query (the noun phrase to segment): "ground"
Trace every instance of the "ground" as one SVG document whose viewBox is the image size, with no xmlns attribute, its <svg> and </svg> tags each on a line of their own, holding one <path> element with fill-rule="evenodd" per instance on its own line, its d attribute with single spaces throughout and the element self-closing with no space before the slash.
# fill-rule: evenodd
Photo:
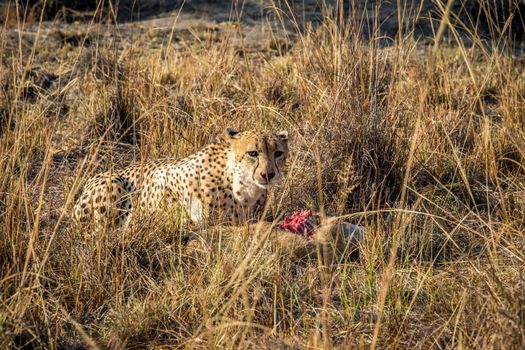
<svg viewBox="0 0 525 350">
<path fill-rule="evenodd" d="M 429 10 L 423 1 L 420 16 L 390 16 L 385 28 L 374 31 L 373 18 L 381 21 L 387 11 L 370 7 L 365 14 L 346 6 L 343 14 L 305 1 L 305 9 L 286 7 L 286 3 L 246 2 L 246 14 L 233 6 L 218 14 L 213 2 L 190 1 L 190 11 L 164 1 L 165 9 L 143 7 L 144 17 L 137 21 L 107 7 L 68 12 L 56 18 L 35 8 L 3 20 L 1 35 L 0 100 L 0 230 L 5 236 L 0 242 L 0 347 L 61 348 L 331 348 L 522 348 L 525 344 L 525 282 L 523 274 L 525 239 L 525 62 L 522 44 L 511 30 L 516 24 L 472 28 L 471 23 L 487 23 L 488 13 L 478 22 L 468 22 L 453 1 L 449 21 L 441 20 L 445 8 Z M 71 208 L 85 181 L 96 173 L 120 169 L 128 164 L 164 157 L 185 157 L 213 141 L 227 127 L 288 129 L 291 135 L 288 177 L 269 194 L 271 216 L 278 222 L 295 210 L 308 209 L 364 226 L 366 235 L 357 253 L 339 249 L 327 254 L 315 254 L 321 248 L 299 236 L 278 234 L 269 225 L 194 229 L 181 226 L 181 212 L 167 211 L 161 220 L 138 227 L 130 234 L 116 230 L 99 233 L 72 226 Z"/>
</svg>

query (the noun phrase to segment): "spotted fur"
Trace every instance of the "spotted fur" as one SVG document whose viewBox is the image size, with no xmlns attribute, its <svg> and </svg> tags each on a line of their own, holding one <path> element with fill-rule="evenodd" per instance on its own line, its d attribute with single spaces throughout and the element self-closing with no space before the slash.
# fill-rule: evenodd
<svg viewBox="0 0 525 350">
<path fill-rule="evenodd" d="M 121 226 L 127 223 L 138 205 L 142 213 L 151 214 L 176 203 L 184 208 L 191 221 L 197 224 L 226 222 L 237 224 L 256 217 L 265 204 L 268 188 L 280 180 L 288 153 L 288 134 L 284 132 L 277 133 L 257 131 L 238 132 L 228 128 L 223 141 L 209 145 L 197 153 L 182 159 L 165 159 L 133 165 L 116 172 L 106 172 L 97 175 L 88 181 L 74 208 L 74 216 L 78 221 L 92 220 L 99 223 Z"/>
</svg>

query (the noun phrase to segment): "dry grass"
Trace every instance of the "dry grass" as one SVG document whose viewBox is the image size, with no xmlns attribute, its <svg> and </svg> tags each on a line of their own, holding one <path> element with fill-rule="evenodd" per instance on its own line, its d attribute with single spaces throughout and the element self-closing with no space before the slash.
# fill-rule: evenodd
<svg viewBox="0 0 525 350">
<path fill-rule="evenodd" d="M 377 40 L 361 41 L 358 26 L 343 26 L 329 15 L 317 29 L 297 33 L 297 40 L 248 51 L 236 29 L 223 36 L 205 30 L 187 45 L 153 44 L 148 40 L 104 37 L 105 26 L 93 23 L 85 27 L 80 42 L 46 50 L 45 27 L 30 40 L 13 46 L 2 40 L 3 63 L 0 108 L 0 321 L 0 348 L 29 345 L 35 348 L 138 348 L 142 347 L 237 348 L 523 348 L 525 344 L 525 60 L 511 56 L 507 48 L 489 50 L 475 33 L 469 33 L 470 44 L 419 46 L 408 33 L 386 49 L 378 47 Z M 357 260 L 347 252 L 336 252 L 337 263 L 328 264 L 321 259 L 298 259 L 277 234 L 267 229 L 217 227 L 192 233 L 197 238 L 186 245 L 177 215 L 164 216 L 159 224 L 139 227 L 130 235 L 118 231 L 99 234 L 71 224 L 69 208 L 84 179 L 98 171 L 156 157 L 189 155 L 217 136 L 227 126 L 239 128 L 288 128 L 292 136 L 292 155 L 287 181 L 273 192 L 272 211 L 278 217 L 300 208 L 315 208 L 367 227 Z M 304 243 L 294 238 L 292 245 L 301 248 Z M 6 38 L 12 33 L 5 28 L 1 35 Z"/>
</svg>

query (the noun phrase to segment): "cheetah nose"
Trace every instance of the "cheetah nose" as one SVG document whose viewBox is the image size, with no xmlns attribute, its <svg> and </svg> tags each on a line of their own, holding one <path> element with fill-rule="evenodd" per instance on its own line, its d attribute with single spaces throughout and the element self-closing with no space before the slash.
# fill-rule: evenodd
<svg viewBox="0 0 525 350">
<path fill-rule="evenodd" d="M 275 172 L 271 172 L 269 173 L 261 173 L 261 177 L 265 179 L 269 182 L 275 177 Z"/>
</svg>

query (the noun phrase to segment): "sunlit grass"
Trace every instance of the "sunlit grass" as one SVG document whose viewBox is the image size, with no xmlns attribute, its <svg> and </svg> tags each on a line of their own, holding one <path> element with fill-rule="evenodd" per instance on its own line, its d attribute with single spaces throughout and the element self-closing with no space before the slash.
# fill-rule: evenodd
<svg viewBox="0 0 525 350">
<path fill-rule="evenodd" d="M 524 231 L 525 227 L 525 64 L 504 48 L 491 50 L 475 31 L 466 32 L 470 45 L 463 44 L 459 31 L 444 18 L 433 47 L 424 46 L 413 40 L 410 30 L 399 35 L 389 47 L 379 48 L 379 32 L 369 40 L 360 39 L 359 27 L 329 14 L 318 28 L 296 32 L 296 38 L 276 38 L 274 44 L 256 51 L 246 49 L 241 29 L 227 35 L 197 33 L 197 39 L 176 47 L 163 41 L 152 48 L 137 38 L 114 38 L 124 47 L 93 35 L 104 30 L 99 22 L 86 23 L 83 33 L 91 33 L 89 43 L 65 44 L 54 51 L 45 51 L 45 27 L 31 46 L 21 39 L 15 50 L 2 44 L 3 56 L 0 107 L 0 249 L 0 348 L 32 344 L 37 348 L 130 348 L 134 347 L 245 348 L 375 348 L 521 348 L 525 343 Z M 94 173 L 154 158 L 187 156 L 216 138 L 227 126 L 242 129 L 267 128 L 290 130 L 291 152 L 287 180 L 273 192 L 269 213 L 276 218 L 306 207 L 362 225 L 367 232 L 357 255 L 333 242 L 330 230 L 321 230 L 315 242 L 276 230 L 271 223 L 236 228 L 219 226 L 203 229 L 183 225 L 178 211 L 136 222 L 131 230 L 100 231 L 71 222 L 70 209 L 83 182 Z M 446 28 L 453 46 L 441 39 Z M 18 18 L 15 28 L 31 25 Z M 6 23 L 1 36 L 11 33 Z"/>
</svg>

